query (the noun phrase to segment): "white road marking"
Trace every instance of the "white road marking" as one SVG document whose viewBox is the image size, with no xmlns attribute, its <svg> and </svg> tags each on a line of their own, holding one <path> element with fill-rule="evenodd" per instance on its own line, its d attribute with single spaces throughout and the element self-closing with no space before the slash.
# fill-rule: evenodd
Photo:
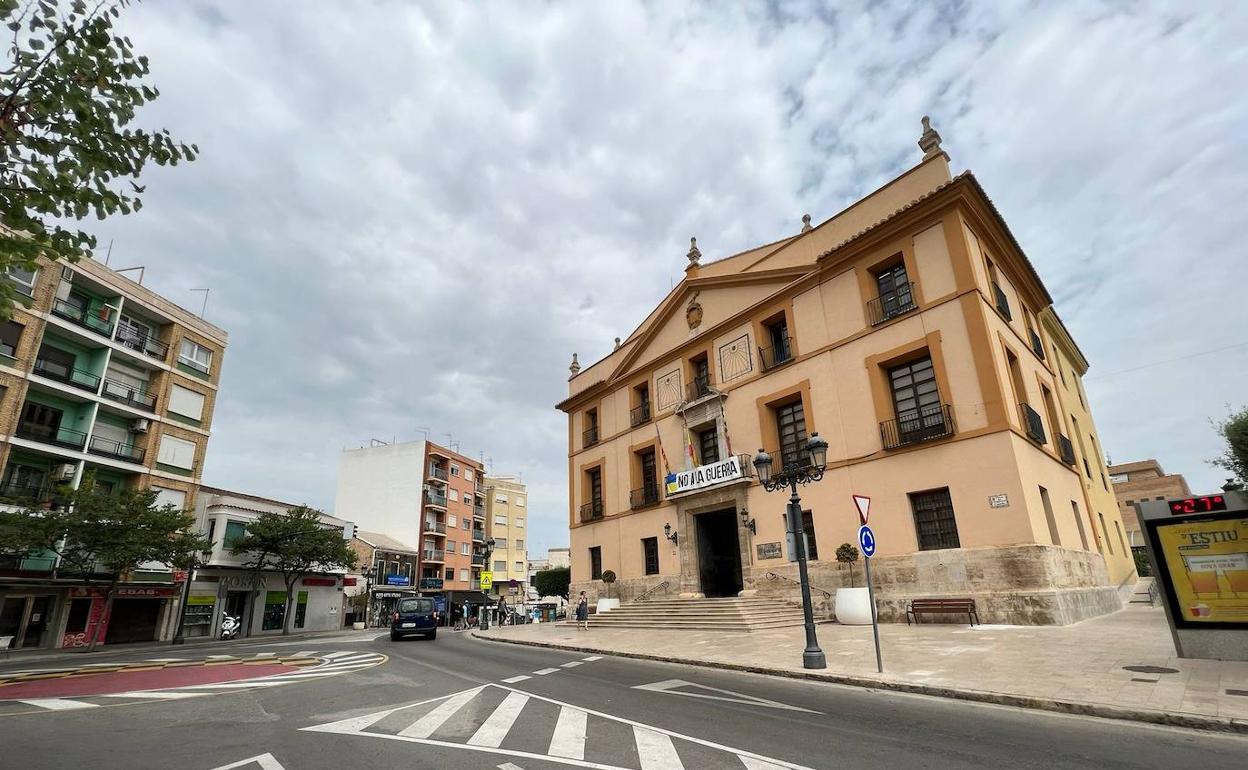
<svg viewBox="0 0 1248 770">
<path fill-rule="evenodd" d="M 335 652 L 329 653 L 323 656 L 326 659 L 332 660 L 338 658 L 346 656 L 350 656 L 359 654 L 351 651 L 339 651 Z"/>
<path fill-rule="evenodd" d="M 512 684 L 532 678 L 527 675 L 519 675 L 510 678 L 501 680 L 506 683 Z"/>
<path fill-rule="evenodd" d="M 309 651 L 300 651 L 293 654 L 297 657 L 304 657 L 311 656 L 315 654 L 314 649 Z"/>
<path fill-rule="evenodd" d="M 171 700 L 197 697 L 206 693 L 183 692 L 156 690 L 149 691 L 133 691 L 127 692 L 102 694 L 96 697 L 123 698 L 147 698 L 165 700 Z"/>
<path fill-rule="evenodd" d="M 454 715 L 461 708 L 480 692 L 482 688 L 474 688 L 452 696 L 427 714 L 398 734 L 406 738 L 426 739 Z"/>
<path fill-rule="evenodd" d="M 784 770 L 784 766 L 763 760 L 747 756 L 738 756 L 747 770 Z"/>
<path fill-rule="evenodd" d="M 753 696 L 676 679 L 672 679 L 633 687 L 635 689 L 664 693 L 702 699 L 714 700 L 786 710 L 820 714 L 815 711 Z M 685 689 L 676 688 L 693 688 L 718 694 L 714 695 L 703 692 L 691 692 Z"/>
<path fill-rule="evenodd" d="M 522 770 L 524 769 L 510 762 L 508 762 L 497 766 L 497 770 Z"/>
<path fill-rule="evenodd" d="M 208 655 L 206 659 L 213 660 L 232 660 L 236 659 L 235 656 L 229 655 Z"/>
<path fill-rule="evenodd" d="M 195 690 L 225 688 L 232 689 L 279 686 L 285 682 L 262 679 L 254 679 L 256 680 L 232 681 L 194 685 L 191 685 L 167 689 L 180 691 L 185 690 Z"/>
<path fill-rule="evenodd" d="M 683 765 L 669 736 L 649 728 L 634 725 L 633 729 L 635 742 L 642 770 L 683 770 Z"/>
<path fill-rule="evenodd" d="M 21 699 L 20 702 L 51 710 L 69 710 L 96 707 L 98 704 L 91 703 L 64 698 L 44 698 L 42 699 Z"/>
<path fill-rule="evenodd" d="M 583 661 L 572 661 L 560 665 L 563 668 L 570 668 L 578 666 L 583 665 Z"/>
<path fill-rule="evenodd" d="M 603 656 L 591 656 L 581 659 L 587 662 L 592 662 L 603 659 Z"/>
<path fill-rule="evenodd" d="M 534 674 L 539 675 L 546 675 L 558 672 L 559 668 L 545 668 L 533 672 Z"/>
<path fill-rule="evenodd" d="M 584 759 L 587 730 L 587 713 L 583 710 L 567 706 L 561 706 L 559 716 L 548 749 L 548 753 L 553 756 L 577 759 Z"/>
<path fill-rule="evenodd" d="M 258 653 L 253 657 L 258 658 L 269 658 L 276 657 L 276 653 L 268 652 L 263 653 Z"/>
<path fill-rule="evenodd" d="M 500 746 L 529 699 L 527 695 L 511 691 L 468 741 L 470 745 L 493 747 Z"/>
<path fill-rule="evenodd" d="M 236 768 L 242 768 L 252 764 L 257 764 L 263 770 L 285 770 L 284 766 L 279 763 L 271 753 L 266 753 L 215 768 L 212 770 L 233 770 Z"/>
</svg>

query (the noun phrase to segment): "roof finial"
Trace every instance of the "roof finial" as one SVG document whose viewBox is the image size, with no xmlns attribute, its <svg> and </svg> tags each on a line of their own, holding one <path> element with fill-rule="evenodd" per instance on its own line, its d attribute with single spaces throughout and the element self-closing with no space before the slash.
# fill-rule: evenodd
<svg viewBox="0 0 1248 770">
<path fill-rule="evenodd" d="M 811 215 L 808 213 L 802 216 L 802 222 L 803 224 L 801 230 L 802 233 L 808 232 L 813 229 L 811 225 Z"/>
<path fill-rule="evenodd" d="M 621 338 L 617 336 L 617 337 L 614 338 L 614 348 L 617 349 L 620 347 L 621 342 Z"/>
<path fill-rule="evenodd" d="M 573 353 L 572 360 L 568 370 L 571 372 L 571 379 L 578 375 L 581 370 L 581 367 L 577 358 L 577 353 Z"/>
<path fill-rule="evenodd" d="M 918 142 L 918 146 L 923 150 L 924 154 L 923 160 L 925 161 L 934 157 L 942 153 L 941 146 L 941 138 L 938 132 L 931 127 L 929 116 L 923 116 L 922 120 L 923 132 Z"/>
<path fill-rule="evenodd" d="M 687 255 L 690 265 L 685 269 L 687 270 L 699 267 L 699 261 L 702 255 L 696 244 L 696 237 L 691 237 L 691 246 Z"/>
</svg>

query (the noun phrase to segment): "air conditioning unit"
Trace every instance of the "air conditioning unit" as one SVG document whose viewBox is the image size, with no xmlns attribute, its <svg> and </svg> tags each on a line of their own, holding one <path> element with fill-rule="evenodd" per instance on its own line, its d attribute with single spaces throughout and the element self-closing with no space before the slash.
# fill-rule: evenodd
<svg viewBox="0 0 1248 770">
<path fill-rule="evenodd" d="M 68 266 L 62 266 L 62 280 L 70 282 L 74 281 L 75 274 L 72 268 Z"/>
<path fill-rule="evenodd" d="M 55 480 L 60 481 L 68 481 L 72 479 L 75 474 L 76 468 L 75 464 L 60 464 L 52 467 L 52 474 Z"/>
<path fill-rule="evenodd" d="M 149 428 L 149 420 L 145 418 L 138 418 L 131 423 L 130 430 L 133 433 L 146 433 Z"/>
</svg>

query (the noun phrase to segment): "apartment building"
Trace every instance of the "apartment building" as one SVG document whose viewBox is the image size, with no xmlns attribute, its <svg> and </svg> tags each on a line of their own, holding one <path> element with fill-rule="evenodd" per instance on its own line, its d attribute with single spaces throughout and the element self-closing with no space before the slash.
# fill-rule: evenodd
<svg viewBox="0 0 1248 770">
<path fill-rule="evenodd" d="M 527 489 L 518 477 L 508 476 L 485 478 L 486 533 L 495 543 L 490 559 L 493 584 L 491 595 L 506 597 L 509 602 L 525 601 L 529 581 L 526 539 Z"/>
<path fill-rule="evenodd" d="M 391 443 L 346 450 L 341 457 L 335 507 L 337 515 L 358 523 L 363 528 L 386 535 L 400 542 L 420 544 L 418 586 L 425 595 L 445 595 L 450 601 L 479 603 L 484 599 L 480 591 L 480 573 L 484 565 L 485 513 L 482 463 L 429 441 Z"/>
<path fill-rule="evenodd" d="M 1167 474 L 1156 459 L 1139 461 L 1110 466 L 1108 470 L 1109 479 L 1126 533 L 1129 545 L 1133 547 L 1143 547 L 1147 544 L 1138 519 L 1135 504 L 1151 500 L 1161 500 L 1191 497 L 1193 493 L 1182 474 Z"/>
<path fill-rule="evenodd" d="M 75 489 L 88 471 L 104 489 L 132 486 L 157 489 L 159 502 L 193 509 L 201 478 L 227 336 L 221 329 L 96 261 L 85 259 L 73 264 L 43 260 L 35 272 L 13 269 L 6 277 L 26 298 L 0 328 L 0 505 L 52 507 L 60 503 L 57 491 L 65 485 Z M 0 634 L 17 631 L 19 647 L 59 647 L 80 641 L 94 591 L 51 580 L 54 558 L 0 560 Z M 176 595 L 167 567 L 136 575 L 124 608 L 113 612 L 106 641 L 151 640 L 171 634 L 169 599 Z"/>
<path fill-rule="evenodd" d="M 602 573 L 609 568 L 619 576 L 613 594 L 627 600 L 644 592 L 694 597 L 792 593 L 796 577 L 783 516 L 787 496 L 767 493 L 753 478 L 752 455 L 762 447 L 781 465 L 806 462 L 805 443 L 817 431 L 830 445 L 824 479 L 801 488 L 812 583 L 828 590 L 849 582 L 833 556 L 840 543 L 855 543 L 859 519 L 851 495 L 869 495 L 878 550 L 873 565 L 882 617 L 899 620 L 910 597 L 973 596 L 985 621 L 1060 625 L 1120 608 L 1118 585 L 1132 580 L 1134 565 L 1122 548 L 1109 549 L 1121 524 L 1117 509 L 1090 494 L 1105 468 L 1089 414 L 1078 379 L 1087 367 L 1055 315 L 1039 321 L 1053 301 L 1033 265 L 972 173 L 952 174 L 939 135 L 925 122 L 920 163 L 816 227 L 806 216 L 800 230 L 764 245 L 708 263 L 693 241 L 684 278 L 607 357 L 583 369 L 574 355 L 567 397 L 557 406 L 568 415 L 572 590 L 603 594 Z M 1064 369 L 1051 343 L 1069 348 Z"/>
</svg>

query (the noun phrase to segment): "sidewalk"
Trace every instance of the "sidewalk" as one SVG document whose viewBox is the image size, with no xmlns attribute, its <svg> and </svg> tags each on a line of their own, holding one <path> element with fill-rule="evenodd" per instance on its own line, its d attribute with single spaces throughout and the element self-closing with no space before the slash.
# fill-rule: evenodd
<svg viewBox="0 0 1248 770">
<path fill-rule="evenodd" d="M 1248 733 L 1248 663 L 1177 658 L 1162 609 L 1133 604 L 1119 612 L 1066 627 L 925 625 L 882 624 L 880 634 L 885 673 L 877 674 L 870 626 L 817 625 L 818 640 L 827 657 L 828 668 L 818 673 L 801 668 L 804 632 L 801 627 L 743 634 L 690 631 L 593 628 L 578 632 L 574 625 L 542 624 L 497 628 L 474 634 L 485 639 L 734 669 L 1065 712 L 1217 730 Z M 1160 667 L 1174 672 L 1128 671 L 1125 666 Z"/>
</svg>

